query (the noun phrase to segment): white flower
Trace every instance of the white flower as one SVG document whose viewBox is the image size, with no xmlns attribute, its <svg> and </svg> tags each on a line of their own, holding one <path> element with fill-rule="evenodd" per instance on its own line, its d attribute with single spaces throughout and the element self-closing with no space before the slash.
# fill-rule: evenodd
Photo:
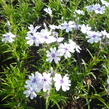
<svg viewBox="0 0 109 109">
<path fill-rule="evenodd" d="M 109 75 L 107 79 L 107 83 L 109 86 Z"/>
<path fill-rule="evenodd" d="M 43 85 L 42 82 L 43 84 L 42 79 L 42 75 L 40 73 L 36 72 L 35 74 L 32 73 L 29 77 L 29 81 L 28 79 L 25 83 L 27 84 L 24 86 L 26 89 L 24 92 L 25 95 L 26 93 L 26 97 L 30 97 L 32 99 L 36 97 L 38 95 L 36 93 L 41 91 L 42 87 L 43 89 Z"/>
<path fill-rule="evenodd" d="M 40 37 L 40 33 L 38 32 L 34 33 L 32 34 L 34 35 L 28 34 L 27 35 L 26 39 L 28 40 L 27 43 L 28 44 L 31 46 L 31 45 L 36 44 L 34 45 L 39 46 L 40 42 L 41 44 L 39 37 Z"/>
<path fill-rule="evenodd" d="M 51 74 L 49 73 L 45 73 L 44 71 L 42 80 L 43 86 L 43 91 L 45 92 L 50 90 L 51 89 L 52 81 Z"/>
<path fill-rule="evenodd" d="M 65 28 L 66 32 L 68 32 L 72 31 L 72 27 L 73 28 L 75 23 L 73 21 L 69 21 L 68 24 L 65 20 L 65 22 L 61 24 L 60 29 L 64 30 Z"/>
<path fill-rule="evenodd" d="M 56 42 L 60 43 L 61 42 L 65 39 L 61 37 L 56 37 Z"/>
<path fill-rule="evenodd" d="M 80 53 L 81 48 L 76 44 L 73 40 L 69 39 L 70 51 L 71 52 L 73 53 L 74 52 L 74 48 L 76 52 Z"/>
<path fill-rule="evenodd" d="M 58 32 L 54 32 L 56 31 L 52 32 L 53 36 L 54 36 L 57 43 L 59 43 L 63 41 L 65 39 L 61 37 L 58 37 Z"/>
<path fill-rule="evenodd" d="M 71 85 L 71 80 L 70 82 L 69 78 L 67 74 L 62 78 L 60 74 L 55 74 L 55 77 L 53 79 L 55 82 L 55 86 L 57 91 L 59 91 L 62 86 L 62 90 L 65 91 L 69 90 L 69 88 Z"/>
<path fill-rule="evenodd" d="M 33 73 L 29 76 L 29 80 L 26 81 L 25 84 L 26 82 L 25 88 L 27 88 L 27 89 L 31 87 L 32 88 L 33 88 L 35 92 L 40 92 L 40 91 L 42 88 L 42 75 L 40 73 L 36 72 L 34 75 Z"/>
<path fill-rule="evenodd" d="M 66 59 L 71 57 L 70 48 L 69 44 L 65 43 L 63 44 L 61 43 L 58 48 L 58 52 L 60 53 L 60 56 L 64 56 Z"/>
<path fill-rule="evenodd" d="M 49 31 L 46 29 L 42 29 L 40 33 L 40 39 L 39 39 L 41 43 L 45 43 L 49 44 L 55 42 L 56 40 L 56 38 L 55 37 L 51 35 L 51 31 Z"/>
<path fill-rule="evenodd" d="M 105 1 L 106 0 L 101 0 L 102 4 L 106 6 L 107 7 L 109 7 L 109 2 Z"/>
<path fill-rule="evenodd" d="M 69 43 L 63 43 L 65 44 L 61 43 L 58 48 L 58 52 L 60 53 L 60 56 L 64 56 L 66 59 L 71 57 L 71 53 L 74 53 L 75 51 L 80 52 L 81 48 L 73 41 L 72 41 L 70 38 Z"/>
<path fill-rule="evenodd" d="M 37 95 L 33 88 L 29 87 L 31 88 L 28 88 L 28 89 L 24 91 L 24 94 L 27 96 L 25 97 L 30 97 L 30 99 L 32 99 L 36 97 L 37 97 Z"/>
<path fill-rule="evenodd" d="M 50 48 L 50 51 L 47 51 L 47 61 L 51 63 L 54 59 L 54 61 L 56 64 L 60 61 L 60 55 L 56 49 L 57 48 Z"/>
<path fill-rule="evenodd" d="M 3 34 L 3 36 L 2 41 L 6 43 L 7 42 L 9 42 L 11 43 L 15 40 L 14 39 L 16 36 L 10 32 L 9 32 L 5 34 Z"/>
<path fill-rule="evenodd" d="M 91 6 L 87 6 L 85 7 L 88 12 L 92 12 L 94 7 L 92 6 L 94 5 L 89 5 Z"/>
<path fill-rule="evenodd" d="M 102 34 L 99 32 L 91 31 L 90 30 L 87 34 L 86 38 L 88 38 L 88 42 L 92 44 L 93 43 L 95 42 L 96 43 L 102 40 L 101 39 Z"/>
<path fill-rule="evenodd" d="M 80 10 L 75 10 L 76 13 L 80 15 L 84 15 L 84 11 Z"/>
<path fill-rule="evenodd" d="M 51 8 L 46 8 L 43 10 L 47 13 L 51 16 L 52 16 L 52 12 Z"/>
<path fill-rule="evenodd" d="M 105 13 L 105 7 L 104 6 L 100 6 L 100 4 L 94 4 L 96 5 L 91 5 L 86 7 L 87 11 L 93 12 L 91 11 L 93 11 L 97 14 L 101 14 Z"/>
<path fill-rule="evenodd" d="M 27 28 L 30 30 L 26 33 L 32 34 L 31 33 L 33 34 L 36 33 L 37 29 L 41 28 L 40 27 L 40 26 L 33 27 L 35 26 L 31 25 Z"/>
<path fill-rule="evenodd" d="M 101 34 L 103 35 L 103 38 L 109 38 L 109 33 L 107 32 L 106 31 L 106 30 L 102 31 L 101 30 Z"/>
<path fill-rule="evenodd" d="M 84 25 L 84 24 L 80 26 L 81 30 L 81 32 L 85 34 L 89 32 L 91 29 L 92 28 L 87 25 Z"/>
<path fill-rule="evenodd" d="M 105 7 L 104 6 L 100 6 L 100 4 L 95 4 L 93 10 L 94 10 L 96 14 L 101 14 L 105 13 Z"/>
<path fill-rule="evenodd" d="M 55 30 L 55 29 L 59 29 L 59 26 L 53 25 L 49 25 L 50 29 Z"/>
</svg>

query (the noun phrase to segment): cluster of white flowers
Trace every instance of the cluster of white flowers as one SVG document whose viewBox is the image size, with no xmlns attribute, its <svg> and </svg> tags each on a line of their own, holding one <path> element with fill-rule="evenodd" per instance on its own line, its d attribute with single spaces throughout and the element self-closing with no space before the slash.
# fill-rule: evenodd
<svg viewBox="0 0 109 109">
<path fill-rule="evenodd" d="M 3 34 L 2 42 L 8 43 L 7 42 L 11 43 L 15 40 L 14 39 L 16 36 L 10 32 L 9 32 L 5 34 Z"/>
<path fill-rule="evenodd" d="M 33 27 L 35 26 L 31 25 L 29 27 L 29 32 L 28 30 L 26 39 L 28 40 L 27 43 L 28 44 L 31 46 L 31 45 L 36 44 L 34 45 L 39 46 L 39 44 L 44 44 L 42 43 L 50 44 L 55 42 L 58 43 L 58 49 L 57 51 L 56 47 L 52 48 L 50 48 L 50 52 L 48 49 L 47 54 L 47 61 L 51 63 L 54 59 L 54 62 L 57 64 L 60 60 L 61 56 L 64 56 L 66 59 L 71 57 L 71 53 L 74 53 L 75 51 L 79 52 L 80 51 L 80 47 L 73 41 L 70 38 L 68 43 L 60 43 L 65 39 L 61 37 L 58 37 L 58 32 L 54 31 L 57 29 L 65 30 L 67 32 L 73 31 L 72 30 L 73 27 L 74 29 L 78 27 L 76 26 L 75 22 L 71 21 L 70 21 L 67 23 L 66 21 L 60 25 L 56 26 L 57 25 L 49 25 L 50 31 L 44 23 L 44 25 L 45 29 L 42 29 L 39 33 L 37 30 L 41 27 L 39 26 Z"/>
<path fill-rule="evenodd" d="M 76 29 L 77 28 L 77 24 L 76 26 L 75 22 L 70 21 L 67 23 L 66 21 L 60 25 L 56 26 L 57 25 L 49 25 L 50 29 L 50 31 L 46 26 L 45 24 L 45 29 L 42 29 L 40 32 L 36 30 L 40 29 L 40 26 L 33 27 L 35 26 L 31 25 L 27 28 L 29 28 L 29 31 L 27 33 L 27 38 L 26 36 L 27 44 L 29 44 L 30 46 L 34 44 L 36 44 L 34 45 L 39 46 L 39 44 L 43 44 L 44 43 L 49 44 L 55 42 L 61 42 L 65 39 L 63 38 L 58 37 L 58 33 L 53 30 L 57 29 L 66 30 L 66 32 L 68 32 L 72 31 L 72 28 Z"/>
<path fill-rule="evenodd" d="M 57 41 L 58 39 L 59 38 L 55 36 L 52 32 L 47 29 L 49 28 L 42 29 L 39 33 L 37 30 L 41 27 L 39 26 L 34 27 L 33 25 L 30 25 L 29 30 L 27 33 L 27 35 L 26 39 L 28 40 L 27 43 L 28 44 L 31 46 L 31 45 L 36 44 L 34 45 L 39 46 L 39 44 L 43 44 L 44 43 L 49 44 Z"/>
<path fill-rule="evenodd" d="M 106 31 L 106 30 L 99 32 L 100 31 L 95 32 L 97 31 L 93 31 L 90 29 L 92 28 L 87 25 L 84 25 L 84 24 L 80 26 L 80 28 L 81 32 L 87 35 L 86 38 L 88 38 L 88 42 L 92 44 L 92 43 L 96 43 L 100 41 L 104 38 L 109 38 L 109 33 L 107 32 Z"/>
<path fill-rule="evenodd" d="M 104 14 L 105 12 L 105 6 L 101 6 L 100 4 L 93 4 L 95 5 L 86 6 L 87 11 L 90 12 L 94 11 L 96 14 Z"/>
<path fill-rule="evenodd" d="M 57 50 L 55 49 L 57 48 L 51 48 L 50 51 L 47 51 L 47 61 L 51 63 L 54 59 L 54 62 L 57 64 L 60 60 L 61 56 L 64 56 L 66 59 L 71 57 L 71 53 L 74 53 L 75 51 L 80 52 L 81 48 L 72 40 L 70 39 L 68 43 L 60 43 Z"/>
<path fill-rule="evenodd" d="M 69 89 L 71 85 L 71 81 L 70 81 L 68 76 L 67 74 L 63 77 L 59 74 L 56 73 L 54 76 L 50 73 L 47 73 L 45 72 L 42 74 L 38 72 L 37 71 L 34 75 L 33 72 L 29 77 L 29 81 L 28 79 L 25 83 L 27 84 L 25 85 L 26 91 L 25 89 L 24 94 L 27 96 L 25 97 L 30 97 L 30 99 L 32 99 L 36 97 L 38 92 L 43 91 L 45 92 L 50 91 L 51 87 L 52 89 L 53 83 L 55 87 L 58 92 L 61 88 L 62 86 L 62 90 L 65 91 L 69 90 Z"/>
</svg>

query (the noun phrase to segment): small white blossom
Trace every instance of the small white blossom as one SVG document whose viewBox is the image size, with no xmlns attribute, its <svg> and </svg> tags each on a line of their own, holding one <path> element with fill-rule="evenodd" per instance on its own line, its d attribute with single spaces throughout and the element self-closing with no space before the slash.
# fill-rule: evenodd
<svg viewBox="0 0 109 109">
<path fill-rule="evenodd" d="M 58 32 L 54 32 L 56 31 L 52 32 L 53 36 L 54 36 L 57 43 L 59 43 L 63 41 L 65 39 L 62 37 L 58 37 Z"/>
<path fill-rule="evenodd" d="M 81 32 L 85 34 L 89 32 L 91 29 L 92 28 L 87 25 L 84 25 L 84 24 L 80 26 L 81 30 Z"/>
<path fill-rule="evenodd" d="M 59 29 L 59 26 L 53 25 L 49 25 L 50 29 L 55 30 L 55 29 Z"/>
<path fill-rule="evenodd" d="M 55 42 L 56 42 L 56 38 L 55 37 L 50 34 L 52 34 L 50 30 L 49 32 L 48 29 L 42 29 L 40 33 L 40 41 L 41 43 L 45 43 L 49 44 Z"/>
<path fill-rule="evenodd" d="M 27 96 L 25 97 L 30 97 L 30 99 L 32 99 L 36 97 L 37 97 L 37 95 L 34 89 L 30 87 L 29 89 L 28 87 L 28 89 L 24 91 L 24 94 Z"/>
<path fill-rule="evenodd" d="M 75 51 L 74 50 L 79 53 L 80 53 L 81 48 L 76 44 L 73 40 L 69 39 L 70 51 L 71 52 Z"/>
<path fill-rule="evenodd" d="M 60 53 L 60 56 L 64 56 L 66 59 L 71 57 L 71 53 L 74 53 L 75 51 L 80 52 L 81 49 L 80 48 L 74 41 L 70 40 L 69 39 L 69 43 L 63 43 L 65 44 L 61 43 L 58 48 L 58 52 Z"/>
<path fill-rule="evenodd" d="M 109 33 L 107 32 L 106 31 L 106 30 L 102 31 L 101 32 L 101 33 L 104 39 L 105 38 L 109 38 Z"/>
<path fill-rule="evenodd" d="M 55 77 L 53 79 L 55 82 L 55 86 L 57 91 L 59 91 L 62 86 L 62 90 L 65 91 L 69 90 L 71 85 L 71 80 L 70 82 L 69 78 L 67 74 L 62 78 L 63 77 L 59 74 L 55 74 Z"/>
<path fill-rule="evenodd" d="M 92 6 L 94 5 L 89 5 L 91 6 L 87 6 L 85 7 L 88 12 L 92 12 L 94 7 Z"/>
<path fill-rule="evenodd" d="M 84 11 L 80 10 L 75 10 L 76 13 L 80 15 L 84 15 Z"/>
<path fill-rule="evenodd" d="M 11 43 L 15 40 L 14 39 L 16 36 L 10 32 L 9 33 L 3 34 L 3 36 L 2 41 L 6 43 L 8 42 Z"/>
<path fill-rule="evenodd" d="M 100 6 L 100 4 L 95 4 L 93 10 L 94 8 L 95 13 L 98 14 L 104 14 L 105 12 L 105 7 L 104 6 Z"/>
<path fill-rule="evenodd" d="M 66 59 L 71 57 L 70 48 L 69 44 L 65 43 L 63 44 L 61 43 L 58 48 L 58 52 L 60 53 L 60 56 L 64 56 Z M 74 52 L 74 51 L 73 50 L 73 52 Z"/>
<path fill-rule="evenodd" d="M 43 10 L 47 13 L 51 16 L 52 16 L 52 12 L 51 8 L 46 8 Z"/>
<path fill-rule="evenodd" d="M 49 73 L 45 73 L 44 71 L 42 80 L 43 86 L 43 91 L 45 92 L 50 90 L 51 89 L 52 81 L 51 74 Z"/>
<path fill-rule="evenodd" d="M 47 51 L 47 61 L 51 63 L 54 59 L 54 62 L 57 64 L 60 60 L 60 55 L 58 51 L 57 52 L 56 48 L 50 48 L 50 51 Z"/>
<path fill-rule="evenodd" d="M 107 79 L 107 83 L 109 86 L 109 75 Z"/>
<path fill-rule="evenodd" d="M 97 14 L 104 14 L 105 12 L 105 7 L 104 6 L 100 6 L 100 4 L 94 4 L 96 5 L 91 5 L 86 7 L 87 11 L 92 12 L 93 11 Z"/>
<path fill-rule="evenodd" d="M 68 24 L 65 20 L 65 22 L 61 24 L 60 29 L 64 30 L 65 28 L 66 32 L 68 32 L 72 31 L 73 28 L 75 23 L 73 21 L 69 21 Z"/>
<path fill-rule="evenodd" d="M 88 42 L 92 44 L 93 43 L 95 42 L 96 43 L 102 40 L 101 39 L 102 34 L 99 32 L 91 31 L 90 30 L 87 34 L 86 38 L 88 38 Z"/>
<path fill-rule="evenodd" d="M 39 38 L 40 36 L 39 32 L 35 32 L 37 33 L 33 33 L 33 35 L 29 34 L 28 33 L 26 39 L 27 41 L 27 45 L 28 43 L 31 47 L 34 43 L 36 46 L 39 46 L 40 42 L 41 43 Z"/>
<path fill-rule="evenodd" d="M 102 4 L 106 6 L 107 7 L 109 7 L 109 2 L 105 1 L 106 0 L 101 0 Z"/>
<path fill-rule="evenodd" d="M 26 33 L 31 34 L 37 33 L 35 32 L 41 27 L 39 26 L 33 27 L 35 26 L 31 25 L 27 28 L 30 30 Z"/>
<path fill-rule="evenodd" d="M 26 91 L 24 91 L 24 94 L 26 94 L 26 97 L 30 97 L 32 99 L 36 97 L 38 95 L 36 93 L 41 91 L 42 87 L 43 89 L 42 79 L 42 75 L 40 73 L 36 72 L 35 74 L 32 73 L 29 77 L 29 81 L 28 79 L 25 83 L 27 84 L 24 86 L 26 89 Z"/>
</svg>

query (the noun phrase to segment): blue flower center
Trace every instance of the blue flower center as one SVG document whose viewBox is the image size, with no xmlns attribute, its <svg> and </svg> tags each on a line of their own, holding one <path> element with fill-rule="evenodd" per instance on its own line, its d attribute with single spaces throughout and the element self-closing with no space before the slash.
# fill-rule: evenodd
<svg viewBox="0 0 109 109">
<path fill-rule="evenodd" d="M 46 81 L 48 80 L 44 78 L 45 79 L 43 79 L 45 83 Z"/>
<path fill-rule="evenodd" d="M 43 38 L 48 39 L 48 37 L 46 36 Z"/>
<path fill-rule="evenodd" d="M 96 35 L 91 36 L 94 38 L 96 38 Z"/>
<path fill-rule="evenodd" d="M 98 11 L 101 11 L 101 8 L 97 8 Z"/>
<path fill-rule="evenodd" d="M 36 37 L 32 37 L 33 40 L 36 40 Z"/>
<path fill-rule="evenodd" d="M 53 52 L 51 56 L 54 58 L 56 57 L 56 56 Z"/>
<path fill-rule="evenodd" d="M 36 83 L 37 81 L 35 77 L 32 81 L 32 83 Z"/>
<path fill-rule="evenodd" d="M 63 79 L 61 79 L 60 82 L 62 85 L 64 83 Z"/>
</svg>

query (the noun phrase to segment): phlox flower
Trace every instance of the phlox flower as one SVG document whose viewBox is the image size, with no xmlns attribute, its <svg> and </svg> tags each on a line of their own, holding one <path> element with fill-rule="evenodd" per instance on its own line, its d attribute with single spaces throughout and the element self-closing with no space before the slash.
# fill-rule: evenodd
<svg viewBox="0 0 109 109">
<path fill-rule="evenodd" d="M 69 90 L 71 85 L 71 80 L 70 82 L 69 78 L 67 74 L 63 77 L 59 74 L 55 74 L 55 77 L 53 79 L 55 82 L 55 84 L 54 84 L 56 88 L 57 91 L 59 91 L 62 86 L 62 90 L 65 91 Z"/>
<path fill-rule="evenodd" d="M 38 95 L 36 93 L 41 91 L 43 83 L 42 85 L 42 75 L 40 73 L 36 72 L 35 74 L 32 73 L 29 77 L 29 78 L 25 83 L 27 84 L 24 86 L 26 89 L 26 91 L 24 91 L 24 95 L 25 93 L 28 98 L 30 96 L 31 100 L 32 99 Z"/>
<path fill-rule="evenodd" d="M 109 75 L 107 79 L 107 83 L 109 86 Z"/>
<path fill-rule="evenodd" d="M 52 12 L 51 8 L 46 8 L 43 10 L 47 13 L 51 16 L 52 16 Z"/>
<path fill-rule="evenodd" d="M 92 44 L 93 43 L 95 42 L 96 43 L 102 40 L 101 39 L 102 34 L 99 32 L 91 31 L 90 30 L 87 34 L 86 38 L 88 38 L 88 42 Z"/>
<path fill-rule="evenodd" d="M 10 32 L 9 32 L 5 34 L 3 34 L 2 42 L 8 43 L 7 42 L 11 43 L 15 40 L 14 39 L 16 36 Z"/>
<path fill-rule="evenodd" d="M 55 42 L 56 40 L 56 38 L 55 37 L 51 35 L 51 31 L 48 31 L 48 29 L 42 29 L 40 33 L 40 39 L 39 39 L 41 43 L 45 43 L 49 44 Z"/>
<path fill-rule="evenodd" d="M 26 82 L 25 88 L 27 88 L 32 87 L 36 92 L 40 92 L 40 91 L 42 88 L 42 75 L 40 73 L 36 72 L 34 75 L 33 73 L 29 76 L 29 80 L 26 81 L 25 84 Z"/>
<path fill-rule="evenodd" d="M 36 46 L 40 46 L 38 45 L 41 44 L 39 37 L 40 39 L 40 33 L 39 32 L 35 32 L 35 33 L 32 34 L 34 35 L 28 34 L 27 35 L 26 39 L 27 41 L 27 45 L 28 43 L 31 47 L 34 43 Z"/>
<path fill-rule="evenodd" d="M 49 25 L 50 29 L 52 30 L 59 29 L 59 26 L 55 25 Z"/>
<path fill-rule="evenodd" d="M 92 6 L 94 5 L 90 5 L 85 7 L 88 12 L 92 12 L 94 7 Z"/>
<path fill-rule="evenodd" d="M 60 55 L 58 51 L 57 52 L 56 48 L 50 48 L 50 51 L 47 51 L 47 61 L 51 63 L 54 59 L 54 62 L 57 64 L 60 60 Z"/>
<path fill-rule="evenodd" d="M 109 7 L 109 2 L 105 1 L 106 0 L 101 0 L 101 3 L 107 7 Z"/>
<path fill-rule="evenodd" d="M 35 32 L 42 26 L 38 26 L 34 27 L 35 26 L 31 25 L 27 28 L 30 30 L 26 33 L 31 34 L 37 33 Z"/>
<path fill-rule="evenodd" d="M 72 52 L 73 54 L 74 50 L 79 53 L 80 53 L 81 48 L 72 40 L 70 38 L 69 40 L 70 52 Z"/>
<path fill-rule="evenodd" d="M 66 59 L 71 57 L 70 48 L 69 44 L 65 43 L 63 43 L 65 44 L 61 43 L 58 48 L 58 52 L 60 53 L 60 56 L 64 56 Z M 73 52 L 74 52 L 74 51 L 73 50 Z"/>
<path fill-rule="evenodd" d="M 25 93 L 26 97 L 30 97 L 30 99 L 32 99 L 36 97 L 37 97 L 37 95 L 34 89 L 30 87 L 28 89 L 24 91 L 24 95 Z"/>
<path fill-rule="evenodd" d="M 44 92 L 49 91 L 51 89 L 52 81 L 51 74 L 49 73 L 44 72 L 43 75 L 42 82 L 43 84 L 43 88 L 42 88 Z"/>
<path fill-rule="evenodd" d="M 75 51 L 80 52 L 81 48 L 72 40 L 70 39 L 68 43 L 61 43 L 58 48 L 58 52 L 60 53 L 60 56 L 64 56 L 66 59 L 71 57 L 71 53 L 74 53 Z"/>
<path fill-rule="evenodd" d="M 104 14 L 105 12 L 105 7 L 104 6 L 100 6 L 100 4 L 96 4 L 94 5 L 86 6 L 87 11 L 90 12 L 94 11 L 96 14 Z"/>
<path fill-rule="evenodd" d="M 76 13 L 80 15 L 84 15 L 84 11 L 80 10 L 75 10 Z"/>
<path fill-rule="evenodd" d="M 54 32 L 56 31 L 52 32 L 53 36 L 54 36 L 57 43 L 59 43 L 63 41 L 65 39 L 62 37 L 58 37 L 58 32 Z"/>
<path fill-rule="evenodd" d="M 100 4 L 95 4 L 93 10 L 94 10 L 96 14 L 101 14 L 105 13 L 105 7 L 104 6 L 100 6 Z"/>
<path fill-rule="evenodd" d="M 106 30 L 102 31 L 101 32 L 101 33 L 104 39 L 105 38 L 109 38 L 109 33 L 107 32 L 106 31 Z"/>
<path fill-rule="evenodd" d="M 64 30 L 65 28 L 66 32 L 68 32 L 72 31 L 72 27 L 73 28 L 75 23 L 73 21 L 69 21 L 68 24 L 65 20 L 65 22 L 61 24 L 60 29 Z"/>
<path fill-rule="evenodd" d="M 84 25 L 84 24 L 80 26 L 81 30 L 81 32 L 85 34 L 89 32 L 91 29 L 92 28 L 87 25 Z"/>
</svg>

